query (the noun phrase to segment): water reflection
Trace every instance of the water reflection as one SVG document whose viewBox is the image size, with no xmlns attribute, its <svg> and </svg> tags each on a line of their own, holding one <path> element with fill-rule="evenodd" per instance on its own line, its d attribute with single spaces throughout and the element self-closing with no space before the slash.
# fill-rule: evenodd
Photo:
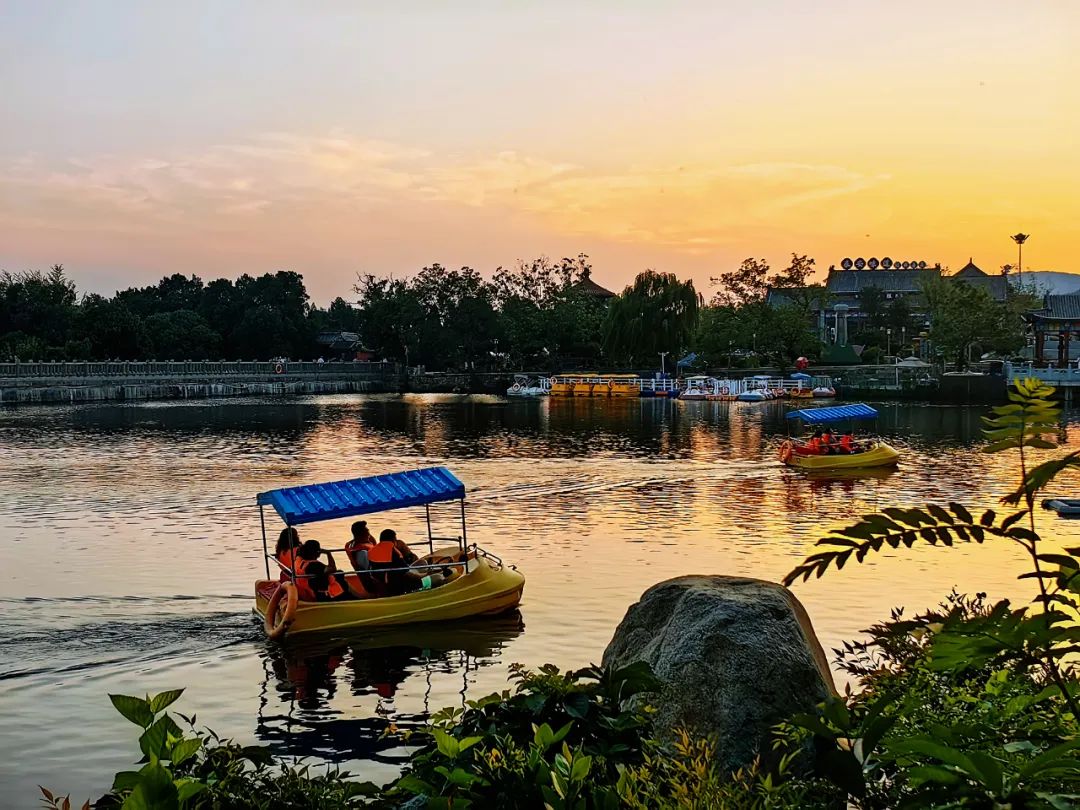
<svg viewBox="0 0 1080 810">
<path fill-rule="evenodd" d="M 1016 481 L 1009 457 L 979 454 L 980 409 L 881 403 L 877 430 L 904 452 L 898 470 L 808 474 L 781 466 L 775 448 L 790 429 L 784 404 L 615 400 L 514 401 L 488 397 L 377 395 L 0 409 L 0 604 L 7 632 L 0 635 L 0 711 L 7 733 L 0 738 L 0 788 L 31 798 L 37 781 L 85 794 L 106 789 L 112 772 L 130 766 L 131 735 L 104 696 L 187 686 L 183 708 L 225 735 L 335 762 L 377 781 L 391 779 L 405 750 L 381 734 L 389 723 L 412 728 L 433 709 L 505 688 L 507 664 L 580 666 L 598 661 L 615 625 L 644 589 L 665 578 L 691 573 L 721 573 L 779 579 L 808 553 L 817 539 L 857 516 L 888 506 L 954 500 L 990 508 Z M 487 626 L 476 634 L 330 637 L 283 648 L 267 645 L 249 614 L 253 581 L 264 567 L 254 493 L 294 483 L 310 483 L 439 463 L 449 465 L 468 486 L 469 536 L 522 569 L 528 579 L 521 611 L 529 628 Z M 953 587 L 1024 599 L 1028 584 L 1013 579 L 1019 555 L 1010 545 L 887 550 L 862 564 L 797 587 L 826 649 L 838 646 L 900 604 L 917 611 L 936 603 Z M 1041 515 L 1054 542 L 1080 546 L 1080 523 Z M 421 516 L 398 512 L 391 524 L 407 542 L 426 534 Z M 312 525 L 303 535 L 339 547 L 348 523 Z M 1078 421 L 1071 413 L 1062 426 L 1062 438 L 1076 442 Z"/>
<path fill-rule="evenodd" d="M 399 736 L 388 732 L 414 731 L 423 727 L 433 712 L 447 705 L 443 692 L 437 705 L 431 705 L 435 680 L 455 679 L 460 688 L 453 703 L 463 707 L 470 694 L 470 679 L 480 668 L 495 666 L 504 647 L 525 630 L 520 614 L 434 625 L 340 634 L 315 634 L 290 640 L 286 645 L 268 644 L 265 659 L 266 682 L 260 698 L 255 735 L 280 755 L 315 756 L 330 762 L 361 760 L 398 765 L 407 758 L 408 748 Z M 400 693 L 415 696 L 413 700 L 399 698 Z M 342 700 L 340 692 L 346 692 L 353 700 Z"/>
</svg>

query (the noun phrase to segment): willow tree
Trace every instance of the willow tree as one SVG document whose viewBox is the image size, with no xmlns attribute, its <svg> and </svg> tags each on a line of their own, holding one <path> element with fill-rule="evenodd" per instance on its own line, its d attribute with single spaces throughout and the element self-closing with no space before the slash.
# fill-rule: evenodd
<svg viewBox="0 0 1080 810">
<path fill-rule="evenodd" d="M 688 347 L 698 321 L 702 300 L 691 281 L 680 281 L 674 274 L 645 270 L 610 304 L 604 326 L 603 336 L 605 352 L 613 358 L 633 363 L 654 364 L 662 351 L 677 355 Z"/>
</svg>

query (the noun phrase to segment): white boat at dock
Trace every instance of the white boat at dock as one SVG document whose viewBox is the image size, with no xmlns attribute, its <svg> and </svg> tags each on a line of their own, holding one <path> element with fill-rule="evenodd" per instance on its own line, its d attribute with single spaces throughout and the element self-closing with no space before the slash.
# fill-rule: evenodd
<svg viewBox="0 0 1080 810">
<path fill-rule="evenodd" d="M 516 374 L 514 377 L 514 382 L 507 390 L 506 395 L 509 397 L 539 397 L 548 395 L 550 391 L 550 384 L 547 378 L 544 377 L 534 378 L 524 374 Z"/>
</svg>

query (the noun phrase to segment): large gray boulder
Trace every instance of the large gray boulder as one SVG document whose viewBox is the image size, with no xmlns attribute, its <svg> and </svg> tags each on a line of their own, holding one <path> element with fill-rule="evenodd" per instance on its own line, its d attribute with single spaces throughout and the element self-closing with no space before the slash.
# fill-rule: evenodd
<svg viewBox="0 0 1080 810">
<path fill-rule="evenodd" d="M 805 609 L 789 590 L 778 584 L 750 578 L 723 576 L 685 576 L 661 582 L 647 590 L 625 615 L 603 655 L 603 664 L 618 667 L 645 660 L 666 686 L 648 701 L 658 710 L 654 718 L 662 735 L 682 726 L 693 734 L 715 738 L 719 766 L 730 771 L 748 764 L 760 753 L 764 760 L 771 760 L 771 727 L 799 712 L 810 710 L 835 690 L 824 651 L 815 635 Z"/>
</svg>

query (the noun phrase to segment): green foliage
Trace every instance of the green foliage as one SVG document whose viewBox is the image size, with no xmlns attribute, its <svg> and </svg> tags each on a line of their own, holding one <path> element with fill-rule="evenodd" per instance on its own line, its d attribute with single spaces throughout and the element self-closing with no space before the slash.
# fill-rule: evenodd
<svg viewBox="0 0 1080 810">
<path fill-rule="evenodd" d="M 735 351 L 757 353 L 768 363 L 785 364 L 802 355 L 817 356 L 821 346 L 813 327 L 813 311 L 824 298 L 824 287 L 808 283 L 814 264 L 813 258 L 792 254 L 791 264 L 782 271 L 770 274 L 770 268 L 763 260 L 747 259 L 736 269 L 711 280 L 718 288 L 709 306 L 703 309 L 694 339 L 694 347 L 706 357 L 711 365 L 735 365 L 746 367 L 734 355 Z M 778 291 L 782 298 L 767 304 L 766 297 L 770 289 Z"/>
<path fill-rule="evenodd" d="M 275 762 L 265 747 L 239 745 L 207 731 L 200 732 L 195 729 L 195 719 L 177 715 L 187 726 L 186 732 L 166 710 L 180 698 L 184 690 L 171 690 L 142 698 L 123 695 L 109 695 L 117 711 L 141 730 L 138 742 L 142 756 L 139 769 L 116 773 L 111 791 L 95 803 L 94 808 L 129 810 L 182 810 L 204 808 L 215 810 L 281 810 L 288 808 L 319 810 L 362 806 L 379 792 L 373 784 L 351 780 L 349 775 L 332 768 L 313 769 L 305 764 L 290 766 Z M 45 806 L 59 810 L 68 810 L 70 801 L 41 788 Z"/>
<path fill-rule="evenodd" d="M 511 669 L 517 688 L 469 702 L 465 710 L 447 709 L 434 717 L 429 740 L 387 794 L 390 799 L 418 794 L 450 800 L 454 806 L 548 806 L 553 808 L 604 807 L 617 805 L 616 786 L 621 766 L 641 762 L 641 740 L 650 727 L 646 713 L 625 708 L 624 703 L 638 694 L 655 690 L 660 686 L 645 664 L 613 671 L 594 668 L 564 673 L 551 664 L 533 672 L 516 666 Z"/>
<path fill-rule="evenodd" d="M 637 276 L 633 284 L 610 303 L 604 325 L 603 341 L 605 350 L 610 356 L 641 365 L 651 366 L 656 363 L 660 352 L 678 354 L 688 347 L 698 320 L 701 298 L 691 281 L 682 282 L 673 274 L 647 270 Z"/>
<path fill-rule="evenodd" d="M 811 735 L 817 740 L 821 771 L 864 807 L 978 806 L 995 807 L 1068 807 L 1080 793 L 1080 737 L 1076 653 L 1080 652 L 1080 547 L 1046 552 L 1044 539 L 1038 534 L 1034 507 L 1038 493 L 1063 470 L 1078 466 L 1076 453 L 1029 469 L 1028 456 L 1032 449 L 1053 449 L 1060 411 L 1051 398 L 1054 389 L 1031 378 L 1016 384 L 1008 405 L 997 407 L 986 421 L 987 453 L 1018 452 L 1019 485 L 1002 500 L 1015 508 L 1000 516 L 994 509 L 979 510 L 978 519 L 962 504 L 886 509 L 818 541 L 823 550 L 811 555 L 785 578 L 786 584 L 844 566 L 853 557 L 857 563 L 886 546 L 895 549 L 923 542 L 943 546 L 1000 539 L 1016 543 L 1024 550 L 1031 564 L 1018 578 L 1035 580 L 1039 591 L 1031 607 L 1014 608 L 1006 601 L 987 606 L 981 594 L 970 600 L 954 595 L 942 611 L 907 622 L 895 613 L 892 622 L 872 629 L 870 643 L 845 647 L 849 670 L 862 679 L 863 694 L 825 705 L 818 715 L 795 717 L 790 736 Z"/>
<path fill-rule="evenodd" d="M 994 351 L 1004 354 L 1014 352 L 1024 346 L 1024 337 L 1022 313 L 1033 308 L 1035 303 L 1030 296 L 1023 294 L 1011 295 L 1004 303 L 995 301 L 986 289 L 948 278 L 936 278 L 925 281 L 923 290 L 932 324 L 930 336 L 935 345 L 944 353 L 946 361 L 963 367 L 967 362 L 969 352 L 978 347 L 978 353 Z"/>
</svg>

